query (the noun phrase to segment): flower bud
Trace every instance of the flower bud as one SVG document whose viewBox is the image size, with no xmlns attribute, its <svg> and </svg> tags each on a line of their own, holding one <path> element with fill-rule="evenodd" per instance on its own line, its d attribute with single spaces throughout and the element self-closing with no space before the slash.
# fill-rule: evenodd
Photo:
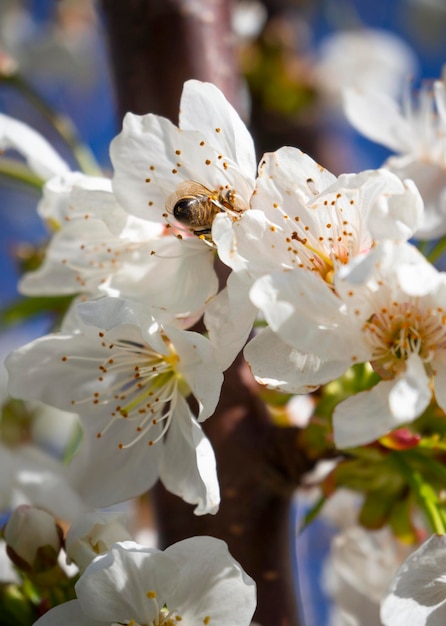
<svg viewBox="0 0 446 626">
<path fill-rule="evenodd" d="M 21 505 L 14 510 L 5 527 L 3 533 L 7 546 L 8 555 L 15 565 L 25 571 L 37 573 L 52 569 L 57 563 L 58 555 L 62 546 L 62 531 L 50 514 L 43 510 L 27 505 Z"/>
</svg>

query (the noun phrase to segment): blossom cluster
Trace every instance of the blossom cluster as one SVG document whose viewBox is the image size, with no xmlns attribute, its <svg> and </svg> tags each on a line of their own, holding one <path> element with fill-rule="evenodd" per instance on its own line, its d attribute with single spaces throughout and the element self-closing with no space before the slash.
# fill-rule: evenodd
<svg viewBox="0 0 446 626">
<path fill-rule="evenodd" d="M 88 477 L 82 491 L 83 507 L 101 508 L 138 496 L 161 480 L 167 489 L 193 505 L 197 515 L 217 513 L 220 497 L 215 452 L 200 425 L 215 413 L 225 372 L 242 350 L 258 384 L 289 394 L 308 394 L 362 365 L 374 375 L 373 384 L 342 399 L 333 412 L 333 439 L 339 450 L 368 444 L 419 418 L 432 402 L 446 412 L 446 274 L 435 268 L 410 240 L 446 233 L 442 201 L 432 200 L 425 212 L 422 188 L 414 183 L 414 163 L 389 162 L 379 169 L 335 176 L 297 148 L 284 147 L 257 160 L 253 140 L 240 117 L 215 86 L 192 79 L 184 84 L 178 126 L 159 116 L 126 114 L 122 131 L 111 143 L 112 180 L 72 171 L 45 142 L 26 127 L 2 115 L 2 147 L 21 149 L 31 168 L 46 180 L 38 211 L 53 232 L 40 268 L 23 276 L 19 288 L 24 295 L 72 296 L 72 303 L 57 332 L 46 335 L 13 352 L 7 359 L 10 395 L 78 414 L 82 427 L 81 462 Z M 58 609 L 54 623 L 75 616 L 79 623 L 173 623 L 193 606 L 203 624 L 210 621 L 204 598 L 194 599 L 182 585 L 169 589 L 177 563 L 193 562 L 194 548 L 178 543 L 161 556 L 156 552 L 123 542 L 87 567 L 77 586 L 78 599 Z M 132 583 L 132 612 L 112 602 L 118 565 L 144 574 L 144 591 Z M 252 613 L 249 602 L 246 611 L 211 623 L 248 624 Z M 193 574 L 209 581 L 216 575 L 191 564 L 192 572 L 180 567 L 182 580 Z M 354 118 L 365 104 L 352 92 L 347 107 Z M 440 82 L 436 92 L 439 115 L 444 123 L 444 85 Z M 225 286 L 219 290 L 219 267 L 230 273 Z M 95 588 L 108 599 L 106 608 L 96 603 Z M 208 552 L 222 547 L 203 537 Z M 392 125 L 411 149 L 410 136 Z M 170 591 L 157 601 L 157 584 Z M 251 594 L 252 585 L 237 569 L 238 574 Z M 397 113 L 389 108 L 388 127 Z M 202 317 L 206 332 L 196 330 Z"/>
</svg>

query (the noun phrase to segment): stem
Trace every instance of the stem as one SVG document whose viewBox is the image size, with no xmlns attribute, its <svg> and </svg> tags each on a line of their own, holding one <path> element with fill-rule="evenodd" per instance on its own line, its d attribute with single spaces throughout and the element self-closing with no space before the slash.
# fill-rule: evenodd
<svg viewBox="0 0 446 626">
<path fill-rule="evenodd" d="M 17 182 L 24 184 L 34 190 L 40 192 L 43 186 L 44 181 L 30 170 L 28 167 L 21 162 L 13 159 L 2 157 L 0 160 L 0 176 L 4 177 Z"/>
<path fill-rule="evenodd" d="M 69 119 L 55 112 L 23 76 L 17 73 L 3 80 L 5 80 L 19 91 L 22 95 L 50 124 L 55 130 L 70 150 L 78 165 L 83 172 L 92 175 L 100 175 L 101 171 L 90 149 L 84 144 L 80 140 L 73 125 Z"/>
<path fill-rule="evenodd" d="M 390 454 L 394 462 L 412 490 L 419 504 L 431 526 L 433 532 L 439 534 L 446 534 L 446 516 L 438 500 L 438 496 L 432 486 L 425 481 L 421 473 L 413 468 L 407 460 L 407 455 L 400 452 L 395 452 Z"/>
<path fill-rule="evenodd" d="M 446 252 L 446 237 L 441 238 L 434 246 L 430 252 L 426 256 L 428 261 L 429 261 L 433 264 L 440 259 L 442 255 Z"/>
</svg>

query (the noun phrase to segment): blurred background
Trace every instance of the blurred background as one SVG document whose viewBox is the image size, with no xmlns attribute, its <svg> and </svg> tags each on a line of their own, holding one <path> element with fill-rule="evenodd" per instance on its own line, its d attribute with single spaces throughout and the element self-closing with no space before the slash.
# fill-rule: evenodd
<svg viewBox="0 0 446 626">
<path fill-rule="evenodd" d="M 408 90 L 440 77 L 445 59 L 446 2 L 441 0 L 285 0 L 240 0 L 232 4 L 232 29 L 242 81 L 242 114 L 252 130 L 259 156 L 283 145 L 294 145 L 306 152 L 335 174 L 379 167 L 388 155 L 386 149 L 364 139 L 347 123 L 342 108 L 342 89 L 347 86 L 380 89 L 399 101 Z M 121 125 L 114 89 L 101 6 L 90 0 L 1 0 L 0 5 L 0 113 L 11 115 L 35 128 L 47 138 L 72 168 L 76 167 L 73 156 L 45 115 L 43 105 L 71 120 L 81 141 L 89 147 L 105 174 L 112 174 L 107 147 Z M 36 211 L 39 194 L 27 186 L 12 182 L 0 173 L 0 300 L 3 308 L 18 299 L 16 283 L 29 246 L 44 243 L 47 233 Z M 306 530 L 296 542 L 296 554 L 301 567 L 296 579 L 302 593 L 306 626 L 328 623 L 328 604 L 319 584 L 324 554 L 333 531 L 327 523 L 317 522 L 310 533 Z M 0 356 L 45 331 L 49 323 L 45 316 L 38 316 L 24 326 L 11 326 L 0 334 Z M 294 511 L 296 525 L 306 504 L 298 501 Z"/>
</svg>

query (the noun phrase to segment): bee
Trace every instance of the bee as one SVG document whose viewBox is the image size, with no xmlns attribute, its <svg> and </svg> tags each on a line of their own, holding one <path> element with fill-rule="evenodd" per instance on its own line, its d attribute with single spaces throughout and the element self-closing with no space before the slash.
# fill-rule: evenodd
<svg viewBox="0 0 446 626">
<path fill-rule="evenodd" d="M 236 205 L 237 201 L 236 192 L 231 189 L 220 192 L 215 191 L 211 191 L 203 185 L 194 181 L 183 181 L 177 188 L 175 192 L 168 197 L 166 203 L 166 210 L 175 217 L 175 219 L 200 238 L 212 243 L 211 231 L 213 221 L 217 214 L 224 212 L 237 213 L 241 213 L 244 209 Z"/>
</svg>

